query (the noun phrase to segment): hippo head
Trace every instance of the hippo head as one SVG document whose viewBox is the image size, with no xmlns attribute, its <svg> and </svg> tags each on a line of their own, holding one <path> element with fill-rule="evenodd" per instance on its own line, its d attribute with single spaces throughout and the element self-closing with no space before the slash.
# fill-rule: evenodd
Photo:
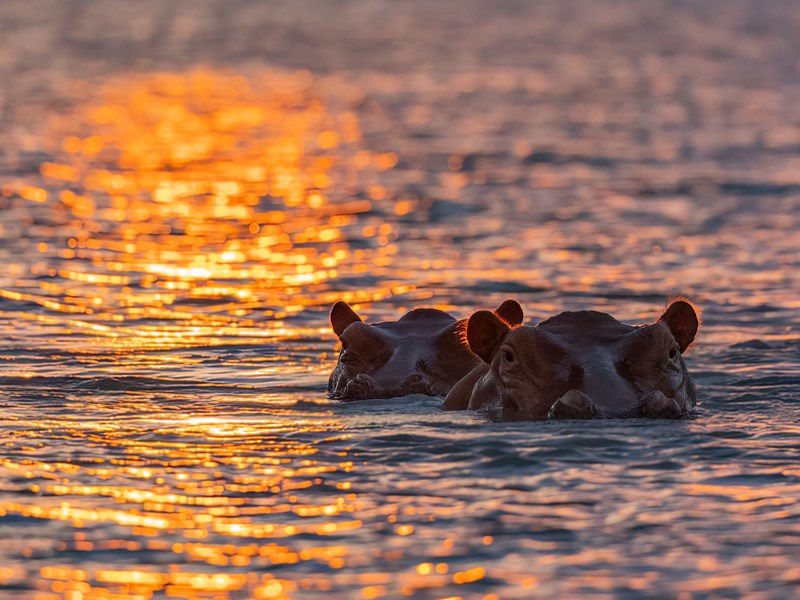
<svg viewBox="0 0 800 600">
<path fill-rule="evenodd" d="M 656 323 L 638 327 L 623 324 L 607 314 L 593 311 L 564 312 L 535 326 L 510 327 L 490 312 L 480 311 L 469 319 L 467 334 L 470 347 L 487 365 L 473 377 L 468 408 L 486 410 L 500 409 L 507 418 L 538 419 L 542 418 L 643 417 L 677 418 L 686 414 L 696 404 L 695 389 L 687 371 L 682 354 L 693 341 L 699 326 L 698 314 L 689 302 L 679 299 L 671 304 Z M 454 407 L 457 403 L 447 398 Z"/>
<path fill-rule="evenodd" d="M 330 377 L 328 391 L 331 397 L 344 400 L 397 397 L 416 393 L 443 397 L 467 373 L 482 362 L 470 349 L 464 335 L 466 320 L 459 321 L 443 311 L 427 308 L 413 310 L 397 321 L 372 324 L 366 324 L 346 302 L 336 302 L 329 313 L 331 326 L 341 342 L 341 349 L 337 363 Z M 509 300 L 492 313 L 499 322 L 514 327 L 523 321 L 522 307 L 515 301 Z"/>
</svg>

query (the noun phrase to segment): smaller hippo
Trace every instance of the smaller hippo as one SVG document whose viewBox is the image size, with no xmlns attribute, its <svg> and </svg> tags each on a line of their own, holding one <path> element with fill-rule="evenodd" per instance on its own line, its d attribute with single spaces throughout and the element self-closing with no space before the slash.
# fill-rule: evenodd
<svg viewBox="0 0 800 600">
<path fill-rule="evenodd" d="M 593 311 L 564 312 L 535 326 L 511 327 L 488 311 L 478 311 L 468 320 L 467 337 L 470 347 L 484 362 L 454 386 L 442 406 L 448 410 L 501 410 L 504 418 L 519 419 L 569 418 L 573 419 L 638 417 L 679 418 L 689 413 L 696 403 L 695 387 L 689 375 L 682 356 L 694 339 L 699 327 L 699 319 L 691 303 L 682 299 L 672 302 L 656 323 L 638 327 L 624 324 L 605 313 Z"/>
<path fill-rule="evenodd" d="M 481 363 L 481 359 L 470 350 L 464 334 L 467 320 L 457 320 L 447 313 L 436 309 L 424 308 L 412 310 L 397 321 L 365 324 L 347 303 L 341 301 L 334 304 L 330 312 L 331 327 L 341 341 L 341 349 L 337 363 L 329 379 L 328 392 L 333 399 L 349 400 L 397 397 L 416 393 L 443 397 L 463 377 Z M 522 308 L 515 300 L 507 300 L 494 312 L 486 312 L 508 327 L 515 327 L 523 321 Z"/>
</svg>

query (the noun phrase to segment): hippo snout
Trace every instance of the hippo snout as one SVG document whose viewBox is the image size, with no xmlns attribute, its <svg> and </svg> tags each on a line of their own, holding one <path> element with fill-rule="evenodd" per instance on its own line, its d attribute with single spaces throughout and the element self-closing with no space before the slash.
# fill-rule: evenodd
<svg viewBox="0 0 800 600">
<path fill-rule="evenodd" d="M 358 374 L 341 387 L 336 387 L 332 397 L 346 401 L 398 397 L 411 394 L 418 394 L 431 395 L 433 386 L 429 379 L 420 373 L 412 373 L 403 379 L 389 382 L 366 374 Z"/>
<path fill-rule="evenodd" d="M 604 416 L 604 412 L 599 408 L 589 396 L 579 389 L 573 389 L 556 400 L 548 414 L 548 418 L 563 419 L 591 419 Z M 640 398 L 637 407 L 631 411 L 630 416 L 641 416 L 647 418 L 678 419 L 685 415 L 687 411 L 678 399 L 667 396 L 660 391 L 656 390 L 643 394 Z"/>
</svg>

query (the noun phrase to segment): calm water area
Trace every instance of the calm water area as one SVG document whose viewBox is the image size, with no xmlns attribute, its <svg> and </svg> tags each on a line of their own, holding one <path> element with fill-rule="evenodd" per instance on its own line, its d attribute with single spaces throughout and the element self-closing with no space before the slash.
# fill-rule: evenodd
<svg viewBox="0 0 800 600">
<path fill-rule="evenodd" d="M 6 0 L 0 4 L 0 529 L 0 598 L 54 599 L 445 598 L 800 598 L 800 75 L 800 11 L 793 0 L 459 2 L 455 0 L 296 2 Z M 327 310 L 342 298 L 373 322 L 395 319 L 414 307 L 437 307 L 459 318 L 515 297 L 532 325 L 561 311 L 594 307 L 633 325 L 655 321 L 670 295 L 689 296 L 703 310 L 703 328 L 685 359 L 697 385 L 699 406 L 693 419 L 493 422 L 483 414 L 442 412 L 438 398 L 424 396 L 346 403 L 328 399 L 325 385 L 338 353 Z"/>
</svg>

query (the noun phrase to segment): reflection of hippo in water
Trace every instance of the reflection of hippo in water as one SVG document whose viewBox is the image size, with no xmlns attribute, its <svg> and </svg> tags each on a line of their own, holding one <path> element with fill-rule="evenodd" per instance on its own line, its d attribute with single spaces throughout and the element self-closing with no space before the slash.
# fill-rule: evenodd
<svg viewBox="0 0 800 600">
<path fill-rule="evenodd" d="M 445 396 L 459 380 L 481 363 L 481 359 L 471 352 L 463 334 L 466 322 L 439 310 L 426 308 L 413 310 L 397 321 L 367 325 L 345 302 L 338 302 L 331 308 L 330 321 L 334 332 L 339 336 L 342 346 L 338 362 L 330 377 L 328 391 L 331 397 L 344 400 L 397 397 L 414 393 Z M 516 301 L 508 300 L 493 313 L 484 311 L 508 327 L 520 324 L 523 318 L 522 309 Z"/>
<path fill-rule="evenodd" d="M 485 363 L 472 371 L 453 388 L 445 400 L 444 409 L 502 410 L 503 417 L 529 419 L 553 418 L 634 417 L 677 418 L 686 415 L 696 403 L 695 390 L 681 355 L 693 341 L 699 326 L 697 314 L 690 303 L 679 300 L 672 303 L 656 323 L 640 327 L 623 324 L 607 314 L 593 311 L 564 312 L 535 326 L 509 327 L 488 311 L 477 312 L 468 321 L 467 336 L 470 347 Z"/>
</svg>

